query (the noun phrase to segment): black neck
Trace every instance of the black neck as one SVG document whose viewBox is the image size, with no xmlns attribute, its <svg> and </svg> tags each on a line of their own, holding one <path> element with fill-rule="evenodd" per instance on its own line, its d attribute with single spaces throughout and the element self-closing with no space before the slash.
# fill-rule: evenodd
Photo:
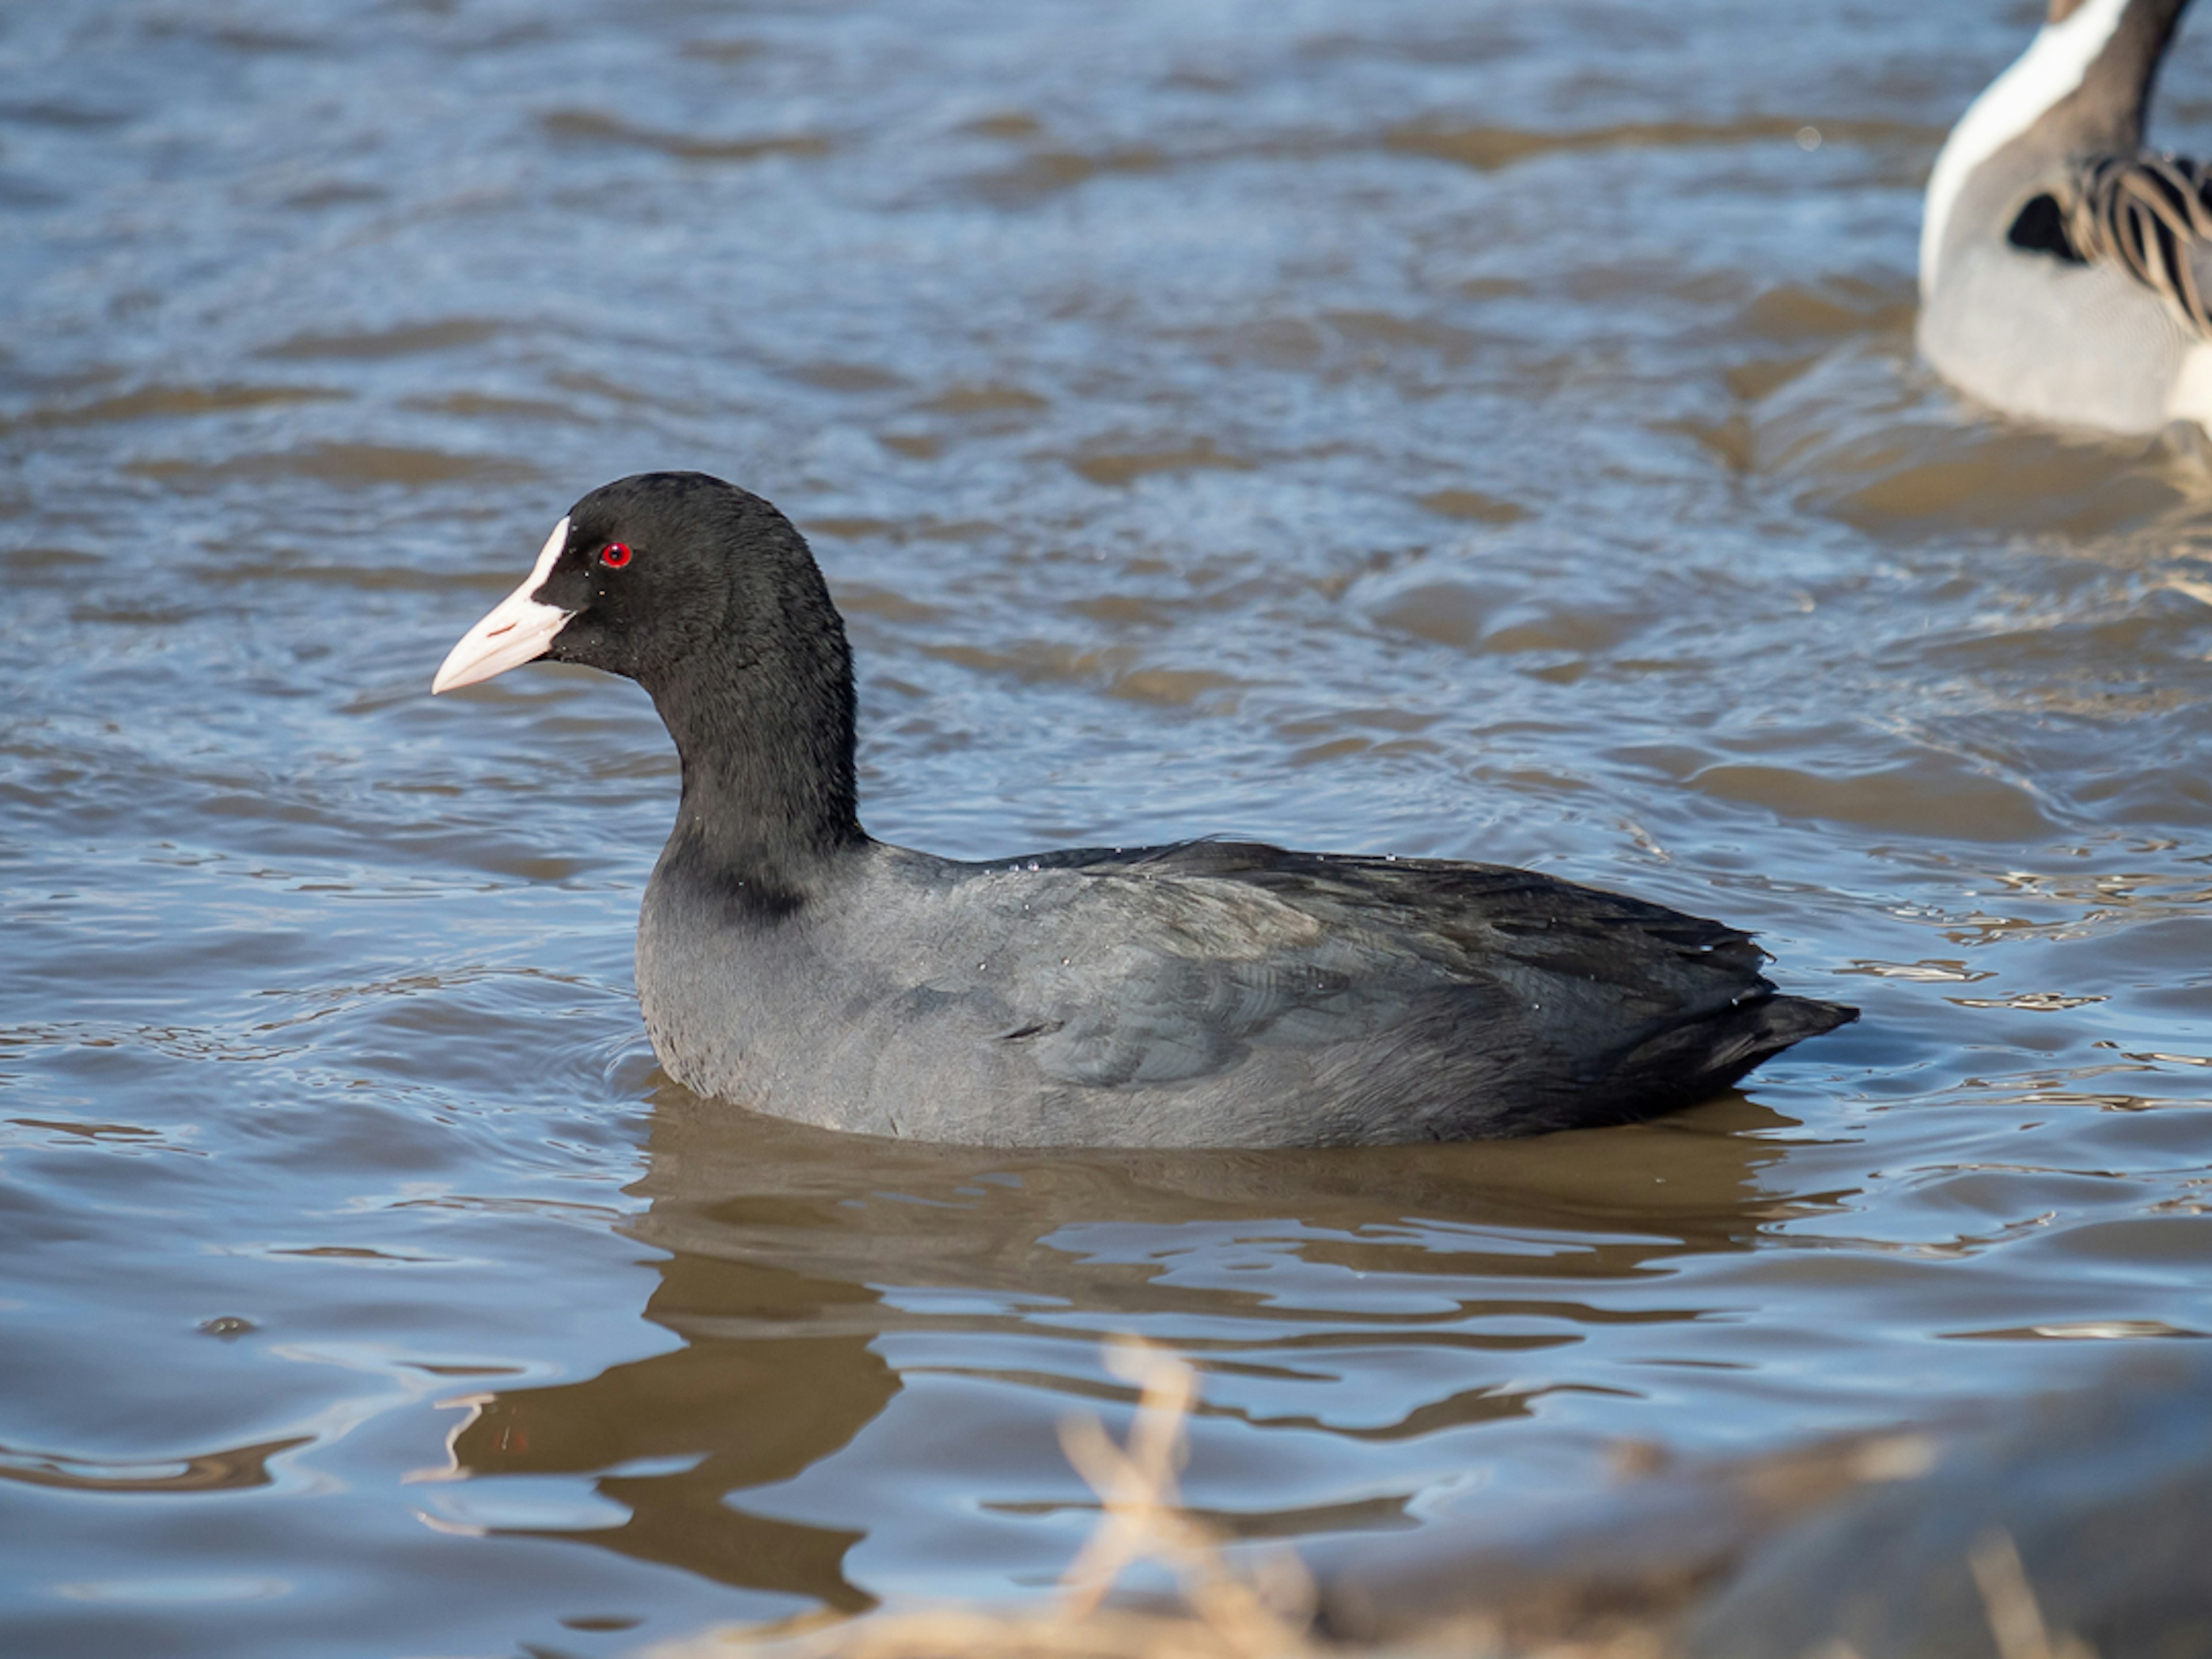
<svg viewBox="0 0 2212 1659">
<path fill-rule="evenodd" d="M 743 908 L 781 915 L 797 907 L 840 857 L 868 843 L 857 817 L 854 774 L 854 702 L 848 651 L 832 611 L 828 626 L 787 635 L 752 629 L 739 644 L 725 636 L 705 644 L 666 676 L 655 676 L 646 684 L 678 749 L 682 768 L 682 798 L 663 866 L 715 887 Z"/>
</svg>

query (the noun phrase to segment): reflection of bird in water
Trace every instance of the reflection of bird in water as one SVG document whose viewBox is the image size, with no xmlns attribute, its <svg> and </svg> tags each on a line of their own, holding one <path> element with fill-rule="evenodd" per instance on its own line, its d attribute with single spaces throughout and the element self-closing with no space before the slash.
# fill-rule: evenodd
<svg viewBox="0 0 2212 1659">
<path fill-rule="evenodd" d="M 682 1348 L 614 1366 L 583 1382 L 502 1390 L 483 1399 L 450 1440 L 453 1474 L 463 1478 L 594 1474 L 594 1490 L 629 1511 L 619 1525 L 543 1534 L 602 1547 L 728 1584 L 807 1598 L 846 1611 L 872 1604 L 846 1580 L 842 1558 L 866 1528 L 831 1528 L 748 1512 L 731 1496 L 791 1479 L 840 1449 L 878 1414 L 901 1386 L 894 1370 L 869 1347 L 869 1337 L 823 1316 L 841 1305 L 864 1310 L 874 1300 L 868 1291 L 750 1263 L 680 1254 L 665 1263 L 645 1316 L 688 1337 Z M 656 1461 L 676 1467 L 625 1472 L 625 1467 Z M 840 1334 L 807 1334 L 823 1322 Z"/>
<path fill-rule="evenodd" d="M 873 842 L 855 817 L 854 678 L 842 625 L 804 538 L 769 503 L 705 475 L 657 473 L 623 480 L 587 495 L 556 528 L 520 587 L 462 638 L 437 674 L 436 690 L 469 684 L 542 655 L 629 676 L 650 692 L 683 759 L 683 800 L 644 899 L 636 963 L 647 1030 L 667 1071 L 696 1091 L 828 1127 L 942 1142 L 994 1145 L 1247 1146 L 1352 1145 L 1499 1137 L 1643 1118 L 1711 1096 L 1792 1043 L 1855 1018 L 1853 1009 L 1777 994 L 1748 936 L 1717 923 L 1529 872 L 1491 866 L 1296 853 L 1259 844 L 1199 842 L 1141 849 L 1071 848 L 989 863 L 961 863 Z"/>
<path fill-rule="evenodd" d="M 1205 1458 L 1218 1435 L 1238 1441 L 1233 1525 L 1268 1536 L 1403 1528 L 1434 1463 L 1394 1461 L 1433 1433 L 1483 1425 L 1544 1435 L 1534 1413 L 1553 1389 L 1603 1385 L 1608 1332 L 1646 1347 L 1653 1327 L 1695 1325 L 1708 1311 L 1693 1297 L 1655 1308 L 1648 1287 L 1670 1261 L 1747 1251 L 1781 1202 L 1759 1179 L 1785 1149 L 1735 1129 L 1781 1127 L 1783 1119 L 1741 1102 L 1707 1133 L 1679 1123 L 1487 1146 L 1232 1152 L 1020 1154 L 871 1141 L 745 1114 L 669 1085 L 655 1098 L 637 1239 L 668 1255 L 643 1314 L 684 1344 L 580 1381 L 488 1391 L 451 1439 L 456 1478 L 582 1477 L 629 1513 L 619 1524 L 535 1534 L 599 1547 L 727 1584 L 854 1609 L 873 1601 L 847 1559 L 863 1536 L 890 1568 L 942 1553 L 953 1516 L 979 1513 L 975 1526 L 1052 1528 L 1032 1546 L 1048 1571 L 1084 1530 L 1087 1491 L 1066 1466 L 1054 1434 L 1069 1410 L 1097 1408 L 1099 1339 L 1115 1331 L 1168 1326 L 1199 1353 L 1219 1348 L 1272 1376 L 1281 1410 L 1245 1414 L 1224 1386 L 1194 1429 Z M 987 1468 L 970 1467 L 929 1388 L 947 1374 L 990 1391 L 993 1444 Z M 1373 1463 L 1357 1500 L 1315 1504 L 1338 1468 L 1324 1450 L 1315 1480 L 1297 1449 L 1318 1433 Z M 1281 1436 L 1285 1449 L 1255 1480 L 1250 1436 Z M 797 1482 L 804 1502 L 754 1505 L 748 1492 Z M 1264 1250 L 1278 1260 L 1261 1306 L 1249 1264 Z M 1053 1496 L 1033 1520 L 990 1501 Z M 888 1454 L 904 1502 L 881 1502 Z M 1447 1363 L 1406 1366 L 1408 1356 L 1431 1344 Z M 1348 1424 L 1333 1406 L 1349 1389 L 1362 1397 Z M 761 1511 L 799 1507 L 812 1523 Z M 1403 1419 L 1371 1420 L 1378 1400 Z M 1532 1340 L 1532 1316 L 1558 1330 Z M 920 1359 L 916 1393 L 901 1373 Z M 865 1429 L 866 1457 L 847 1451 Z"/>
<path fill-rule="evenodd" d="M 2005 413 L 2124 433 L 2153 433 L 2173 420 L 2212 420 L 2212 175 L 2199 163 L 2145 151 L 2142 134 L 2154 79 L 2185 0 L 2051 0 L 2049 19 L 2025 54 L 1978 97 L 1953 131 L 1937 158 L 1927 191 L 1921 246 L 1919 346 L 1929 362 L 1960 387 Z"/>
</svg>

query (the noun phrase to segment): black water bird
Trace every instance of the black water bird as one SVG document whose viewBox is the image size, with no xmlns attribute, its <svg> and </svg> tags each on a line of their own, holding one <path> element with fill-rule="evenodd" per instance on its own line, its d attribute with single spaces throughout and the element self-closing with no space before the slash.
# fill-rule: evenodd
<svg viewBox="0 0 2212 1659">
<path fill-rule="evenodd" d="M 1713 1095 L 1784 1048 L 1856 1018 L 1850 1007 L 1777 994 L 1748 937 L 1720 924 L 1525 871 L 1478 864 L 1316 854 L 1210 839 L 1139 849 L 1072 849 L 972 864 L 876 842 L 856 817 L 854 677 L 842 624 L 804 538 L 769 501 L 702 474 L 649 473 L 586 495 L 555 528 L 525 582 L 455 645 L 433 690 L 470 684 L 540 656 L 629 676 L 650 693 L 682 760 L 681 805 L 643 901 L 635 965 L 647 1032 L 667 1073 L 696 1091 L 828 1127 L 945 1142 L 1031 1146 L 1304 1146 L 1498 1137 L 1638 1119 Z"/>
</svg>

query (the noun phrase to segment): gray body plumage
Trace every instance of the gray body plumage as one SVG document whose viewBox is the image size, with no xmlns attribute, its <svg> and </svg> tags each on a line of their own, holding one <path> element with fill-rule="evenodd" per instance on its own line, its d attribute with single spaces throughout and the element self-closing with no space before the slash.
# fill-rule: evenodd
<svg viewBox="0 0 2212 1659">
<path fill-rule="evenodd" d="M 2212 368 L 2200 295 L 2209 264 L 2203 229 L 2212 222 L 2196 195 L 2194 170 L 2142 151 L 2143 115 L 2156 69 L 2185 0 L 2106 0 L 2061 1 L 2029 54 L 1990 88 L 1951 136 L 1930 182 L 1922 259 L 1922 306 L 1916 334 L 1922 354 L 1945 378 L 1984 402 L 2012 415 L 2121 433 L 2154 433 L 2175 419 L 2203 420 L 2212 412 Z M 2076 32 L 2080 65 L 2066 62 L 2069 31 Z M 1981 154 L 1980 149 L 2032 113 L 2018 131 Z"/>
<path fill-rule="evenodd" d="M 649 1034 L 668 1071 L 692 1089 L 827 1127 L 937 1140 L 1027 1145 L 1267 1146 L 1496 1137 L 1639 1117 L 1713 1093 L 1778 1049 L 1850 1017 L 1834 1005 L 1776 996 L 1749 939 L 1734 930 L 1646 903 L 1503 866 L 1291 853 L 1255 844 L 1203 842 L 1139 852 L 1080 850 L 975 866 L 875 843 L 847 857 L 799 909 L 768 916 L 665 855 L 642 906 L 636 971 Z"/>
</svg>

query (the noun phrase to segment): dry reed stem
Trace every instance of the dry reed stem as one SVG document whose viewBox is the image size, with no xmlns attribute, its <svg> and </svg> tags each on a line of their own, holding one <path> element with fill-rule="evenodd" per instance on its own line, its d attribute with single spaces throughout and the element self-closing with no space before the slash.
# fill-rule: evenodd
<svg viewBox="0 0 2212 1659">
<path fill-rule="evenodd" d="M 1286 1550 L 1263 1556 L 1249 1576 L 1232 1571 L 1221 1552 L 1226 1538 L 1189 1515 L 1181 1505 L 1177 1476 L 1188 1456 L 1187 1421 L 1196 1398 L 1197 1375 L 1187 1363 L 1139 1340 L 1123 1338 L 1108 1347 L 1108 1367 L 1139 1389 L 1139 1402 L 1127 1447 L 1116 1447 L 1096 1418 L 1071 1419 L 1063 1423 L 1060 1438 L 1071 1464 L 1100 1498 L 1103 1522 L 1063 1576 L 1060 1617 L 1079 1620 L 1093 1615 L 1123 1572 L 1140 1560 L 1155 1560 L 1174 1571 L 1187 1604 L 1224 1652 L 1253 1659 L 1305 1650 L 1315 1602 L 1313 1583 L 1301 1564 Z"/>
<path fill-rule="evenodd" d="M 1096 1418 L 1069 1418 L 1060 1434 L 1069 1461 L 1100 1498 L 1100 1523 L 1061 1577 L 1060 1595 L 1044 1607 L 1003 1612 L 955 1607 L 887 1612 L 823 1625 L 811 1617 L 774 1626 L 731 1631 L 654 1650 L 659 1659 L 702 1659 L 741 1652 L 754 1659 L 1341 1659 L 1355 1652 L 1376 1659 L 1506 1659 L 1510 1650 L 1492 1622 L 1480 1618 L 1441 1621 L 1430 1640 L 1387 1649 L 1349 1649 L 1322 1641 L 1311 1630 L 1318 1598 L 1310 1575 L 1291 1550 L 1245 1551 L 1234 1562 L 1224 1551 L 1231 1538 L 1182 1507 L 1178 1476 L 1188 1458 L 1186 1425 L 1197 1397 L 1197 1373 L 1186 1363 L 1135 1338 L 1121 1338 L 1108 1345 L 1108 1369 L 1139 1388 L 1137 1413 L 1126 1444 L 1116 1444 Z M 1637 1629 L 1598 1640 L 1559 1644 L 1513 1659 L 1664 1659 L 1664 1644 L 1654 1632 Z M 1104 1599 L 1130 1567 L 1150 1560 L 1175 1574 L 1185 1610 L 1109 1606 Z"/>
<path fill-rule="evenodd" d="M 2049 1632 L 2013 1538 L 2003 1531 L 1991 1531 L 1975 1544 L 1968 1563 L 1983 1599 L 2001 1659 L 2096 1659 L 2093 1650 L 2081 1639 L 2069 1634 L 2053 1638 Z"/>
<path fill-rule="evenodd" d="M 1495 1620 L 1478 1616 L 1441 1619 L 1422 1640 L 1378 1649 L 1340 1647 L 1313 1634 L 1316 1589 L 1304 1565 L 1287 1547 L 1232 1561 L 1224 1551 L 1230 1537 L 1182 1508 L 1178 1477 L 1188 1458 L 1186 1424 L 1197 1399 L 1197 1373 L 1185 1362 L 1136 1338 L 1122 1337 L 1108 1345 L 1107 1366 L 1139 1390 L 1135 1419 L 1125 1444 L 1116 1444 L 1095 1417 L 1064 1419 L 1060 1438 L 1072 1465 L 1099 1497 L 1100 1522 L 1060 1577 L 1059 1595 L 1046 1606 L 1008 1612 L 944 1607 L 851 1617 L 811 1615 L 780 1625 L 729 1630 L 652 1650 L 657 1659 L 702 1659 L 741 1652 L 753 1659 L 1685 1659 L 1661 1623 L 1619 1624 L 1598 1634 L 1529 1646 L 1509 1641 Z M 2050 1635 L 2011 1537 L 1992 1531 L 1975 1547 L 1969 1561 L 2002 1659 L 2097 1659 L 2093 1649 L 2075 1637 Z M 1150 1560 L 1174 1573 L 1188 1612 L 1109 1606 L 1104 1600 L 1130 1567 Z M 1817 1650 L 1815 1659 L 1860 1659 L 1840 1638 Z"/>
<path fill-rule="evenodd" d="M 1071 1464 L 1098 1496 L 1100 1522 L 1061 1577 L 1060 1595 L 1042 1608 L 1001 1613 L 947 1607 L 875 1614 L 822 1628 L 722 1632 L 714 1644 L 725 1652 L 740 1647 L 764 1659 L 1320 1659 L 1325 1650 L 1310 1635 L 1316 1591 L 1302 1564 L 1286 1549 L 1259 1556 L 1241 1572 L 1222 1553 L 1227 1537 L 1182 1509 L 1177 1477 L 1187 1459 L 1186 1425 L 1197 1395 L 1197 1374 L 1188 1364 L 1135 1338 L 1120 1338 L 1106 1349 L 1108 1368 L 1139 1389 L 1135 1419 L 1126 1444 L 1116 1444 L 1095 1417 L 1071 1418 L 1061 1424 L 1060 1440 Z M 1174 1573 L 1188 1613 L 1107 1607 L 1104 1599 L 1131 1566 L 1155 1561 Z M 712 1650 L 689 1643 L 665 1652 L 699 1656 Z"/>
</svg>

